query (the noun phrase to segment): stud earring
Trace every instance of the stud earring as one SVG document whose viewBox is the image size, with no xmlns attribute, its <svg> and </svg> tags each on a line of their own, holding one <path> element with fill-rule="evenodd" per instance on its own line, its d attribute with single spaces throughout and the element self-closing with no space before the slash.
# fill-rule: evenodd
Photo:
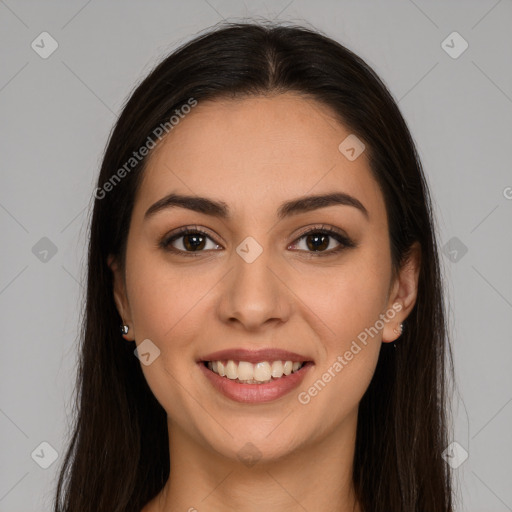
<svg viewBox="0 0 512 512">
<path fill-rule="evenodd" d="M 393 329 L 394 332 L 399 335 L 399 338 L 402 335 L 403 331 L 403 323 L 401 323 L 399 327 L 399 329 Z M 393 348 L 396 349 L 397 347 L 395 341 L 397 340 L 393 341 Z"/>
<path fill-rule="evenodd" d="M 394 332 L 400 336 L 403 332 L 403 323 L 400 323 L 399 329 L 393 329 Z"/>
<path fill-rule="evenodd" d="M 127 334 L 129 330 L 129 326 L 124 324 L 123 323 L 120 327 L 120 330 L 123 335 L 125 335 Z"/>
</svg>

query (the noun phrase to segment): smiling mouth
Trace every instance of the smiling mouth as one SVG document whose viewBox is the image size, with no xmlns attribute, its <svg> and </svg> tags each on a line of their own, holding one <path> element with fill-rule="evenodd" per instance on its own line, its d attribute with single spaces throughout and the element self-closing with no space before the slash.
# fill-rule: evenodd
<svg viewBox="0 0 512 512">
<path fill-rule="evenodd" d="M 299 372 L 304 366 L 313 365 L 312 361 L 294 362 L 287 360 L 263 361 L 253 364 L 247 361 L 241 361 L 227 360 L 219 361 L 202 361 L 202 364 L 214 373 L 224 378 L 243 384 L 264 384 L 276 380 L 285 378 L 289 375 Z"/>
</svg>

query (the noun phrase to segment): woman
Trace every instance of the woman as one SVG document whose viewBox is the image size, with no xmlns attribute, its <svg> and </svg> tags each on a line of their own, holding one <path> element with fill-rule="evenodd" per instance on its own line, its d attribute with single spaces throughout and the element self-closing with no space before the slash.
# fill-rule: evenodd
<svg viewBox="0 0 512 512">
<path fill-rule="evenodd" d="M 329 38 L 306 28 L 248 23 L 225 25 L 194 39 L 161 62 L 131 95 L 111 135 L 96 188 L 90 238 L 87 296 L 78 380 L 77 419 L 56 492 L 55 511 L 134 511 L 138 512 L 299 510 L 348 511 L 452 511 L 451 474 L 441 455 L 448 443 L 445 361 L 452 362 L 446 332 L 443 292 L 430 196 L 413 140 L 396 105 L 383 83 L 359 57 Z"/>
</svg>

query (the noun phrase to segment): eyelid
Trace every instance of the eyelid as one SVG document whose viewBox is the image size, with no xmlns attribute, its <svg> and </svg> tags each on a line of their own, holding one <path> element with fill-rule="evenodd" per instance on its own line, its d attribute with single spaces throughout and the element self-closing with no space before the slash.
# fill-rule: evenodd
<svg viewBox="0 0 512 512">
<path fill-rule="evenodd" d="M 201 228 L 196 225 L 187 225 L 176 229 L 165 235 L 161 238 L 157 245 L 165 251 L 167 251 L 176 254 L 188 256 L 199 256 L 203 252 L 207 253 L 210 251 L 185 251 L 172 247 L 171 243 L 176 240 L 188 234 L 194 233 L 198 233 L 208 238 L 217 245 L 223 245 L 216 241 L 214 237 L 207 231 L 207 228 Z"/>
<path fill-rule="evenodd" d="M 358 244 L 351 239 L 344 231 L 334 226 L 326 224 L 321 224 L 317 225 L 311 226 L 300 231 L 298 235 L 296 235 L 294 240 L 291 245 L 293 245 L 309 234 L 318 233 L 322 233 L 336 240 L 340 244 L 336 248 L 324 251 L 310 251 L 297 250 L 293 251 L 303 253 L 307 257 L 313 258 L 318 257 L 326 257 L 338 254 L 347 249 L 358 247 Z"/>
<path fill-rule="evenodd" d="M 350 248 L 357 247 L 357 245 L 344 231 L 334 226 L 326 224 L 317 224 L 302 229 L 288 246 L 293 245 L 301 239 L 311 233 L 324 233 L 334 239 L 340 244 L 337 248 L 326 251 L 312 251 L 294 250 L 294 252 L 304 253 L 311 257 L 320 256 L 326 256 L 336 254 L 345 249 Z M 193 233 L 198 233 L 203 235 L 208 238 L 217 245 L 223 246 L 207 231 L 207 228 L 201 228 L 196 225 L 185 225 L 167 234 L 158 242 L 158 246 L 164 250 L 173 253 L 188 256 L 199 256 L 203 253 L 208 253 L 212 250 L 190 251 L 185 251 L 172 247 L 171 243 L 185 235 Z"/>
<path fill-rule="evenodd" d="M 350 241 L 350 239 L 346 233 L 342 230 L 332 225 L 326 224 L 318 224 L 301 229 L 295 237 L 294 241 L 301 238 L 306 235 L 312 232 L 316 232 L 327 231 L 333 232 L 348 241 Z"/>
</svg>

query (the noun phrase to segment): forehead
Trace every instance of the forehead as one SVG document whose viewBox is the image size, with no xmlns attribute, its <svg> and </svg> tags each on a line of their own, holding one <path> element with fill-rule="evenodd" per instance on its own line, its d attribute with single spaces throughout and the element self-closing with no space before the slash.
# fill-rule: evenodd
<svg viewBox="0 0 512 512">
<path fill-rule="evenodd" d="M 276 95 L 200 102 L 173 129 L 150 155 L 139 191 L 136 206 L 140 215 L 152 204 L 168 193 L 175 192 L 211 197 L 228 203 L 235 214 L 242 214 L 246 209 L 261 210 L 286 200 L 306 195 L 341 191 L 356 197 L 367 207 L 371 217 L 385 215 L 385 208 L 380 190 L 370 171 L 366 152 L 351 162 L 339 149 L 339 144 L 352 134 L 349 129 L 336 120 L 331 109 L 316 101 L 293 93 Z"/>
</svg>

